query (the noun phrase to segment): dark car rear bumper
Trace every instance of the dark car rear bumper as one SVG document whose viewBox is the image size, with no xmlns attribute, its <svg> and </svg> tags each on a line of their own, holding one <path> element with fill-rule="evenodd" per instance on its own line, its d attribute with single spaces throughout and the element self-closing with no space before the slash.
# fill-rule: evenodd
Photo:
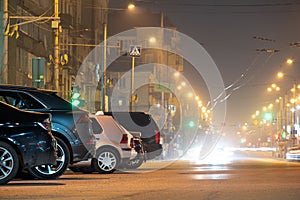
<svg viewBox="0 0 300 200">
<path fill-rule="evenodd" d="M 56 162 L 57 156 L 56 151 L 57 147 L 57 143 L 55 139 L 45 131 L 46 132 L 41 132 L 37 136 L 36 132 L 30 132 L 24 133 L 24 137 L 20 137 L 16 138 L 17 141 L 21 141 L 21 144 L 26 144 L 24 145 L 18 146 L 22 155 L 23 159 L 24 168 L 29 168 L 40 165 L 49 164 L 55 164 Z M 29 140 L 28 139 L 28 138 L 30 138 L 30 142 L 24 142 Z"/>
</svg>

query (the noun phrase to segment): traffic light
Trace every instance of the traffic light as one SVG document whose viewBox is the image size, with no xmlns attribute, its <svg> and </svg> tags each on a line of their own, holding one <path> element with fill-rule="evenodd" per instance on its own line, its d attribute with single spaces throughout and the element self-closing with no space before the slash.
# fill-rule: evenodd
<svg viewBox="0 0 300 200">
<path fill-rule="evenodd" d="M 191 128 L 196 128 L 197 124 L 196 120 L 192 119 L 187 119 L 186 124 L 187 122 L 187 128 L 193 129 Z"/>
<path fill-rule="evenodd" d="M 282 139 L 286 139 L 287 135 L 285 131 L 282 131 L 281 136 Z"/>
<path fill-rule="evenodd" d="M 195 123 L 193 120 L 190 120 L 188 123 L 188 127 L 191 128 L 195 127 L 196 124 Z"/>
<path fill-rule="evenodd" d="M 263 118 L 267 121 L 271 121 L 272 119 L 272 114 L 269 112 L 265 112 Z"/>
<path fill-rule="evenodd" d="M 76 106 L 80 106 L 79 107 L 84 105 L 84 101 L 81 99 L 80 90 L 79 86 L 75 85 L 73 85 L 72 88 L 71 97 L 71 101 L 72 105 Z"/>
</svg>

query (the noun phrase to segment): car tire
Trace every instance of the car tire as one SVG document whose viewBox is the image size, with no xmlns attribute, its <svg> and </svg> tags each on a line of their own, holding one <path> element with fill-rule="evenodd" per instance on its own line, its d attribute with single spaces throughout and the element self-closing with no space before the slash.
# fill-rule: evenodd
<svg viewBox="0 0 300 200">
<path fill-rule="evenodd" d="M 54 165 L 42 165 L 34 167 L 28 169 L 29 174 L 35 178 L 40 179 L 55 179 L 57 178 L 63 174 L 67 168 L 69 163 L 70 163 L 70 153 L 68 147 L 65 143 L 64 141 L 59 138 L 56 138 L 57 142 L 57 155 L 56 164 Z"/>
<path fill-rule="evenodd" d="M 136 169 L 142 165 L 144 161 L 144 159 L 142 155 L 140 154 L 139 154 L 134 158 L 129 160 L 122 164 L 123 167 L 127 169 Z"/>
<path fill-rule="evenodd" d="M 2 142 L 0 142 L 0 185 L 5 184 L 16 176 L 19 169 L 19 159 L 17 153 L 13 147 L 6 143 Z"/>
<path fill-rule="evenodd" d="M 93 158 L 92 160 L 92 164 L 93 166 L 96 171 L 102 174 L 109 174 L 114 172 L 119 165 L 120 163 L 120 157 L 116 150 L 113 150 L 115 149 L 105 147 L 105 148 L 98 149 L 96 154 L 96 158 Z"/>
</svg>

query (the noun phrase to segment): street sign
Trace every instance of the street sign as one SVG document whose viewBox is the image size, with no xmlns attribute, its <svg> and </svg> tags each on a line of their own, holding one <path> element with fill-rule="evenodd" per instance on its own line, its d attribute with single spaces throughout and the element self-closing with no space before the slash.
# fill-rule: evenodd
<svg viewBox="0 0 300 200">
<path fill-rule="evenodd" d="M 38 57 L 36 58 L 32 58 L 32 85 L 35 87 L 40 88 L 44 88 L 44 84 L 45 80 L 44 81 L 45 71 L 45 58 L 42 58 Z"/>
<path fill-rule="evenodd" d="M 140 46 L 136 46 L 132 45 L 130 46 L 129 55 L 132 57 L 140 57 L 141 55 L 141 47 Z"/>
</svg>

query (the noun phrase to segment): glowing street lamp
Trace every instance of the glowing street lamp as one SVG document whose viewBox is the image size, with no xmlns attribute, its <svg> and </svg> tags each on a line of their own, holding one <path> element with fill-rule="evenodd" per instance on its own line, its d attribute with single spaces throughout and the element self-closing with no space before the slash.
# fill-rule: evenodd
<svg viewBox="0 0 300 200">
<path fill-rule="evenodd" d="M 174 77 L 178 78 L 180 76 L 180 72 L 177 71 L 174 73 Z"/>
<path fill-rule="evenodd" d="M 280 92 L 280 87 L 278 86 L 274 83 L 269 87 L 267 89 L 268 92 L 272 92 L 274 90 L 278 92 L 279 90 Z"/>
<path fill-rule="evenodd" d="M 152 44 L 156 42 L 156 38 L 154 37 L 150 37 L 149 40 L 150 43 Z"/>
<path fill-rule="evenodd" d="M 278 78 L 282 78 L 284 75 L 284 73 L 282 72 L 278 72 L 277 75 Z"/>
<path fill-rule="evenodd" d="M 127 8 L 130 10 L 134 9 L 135 7 L 135 5 L 131 3 L 130 3 Z"/>
<path fill-rule="evenodd" d="M 293 64 L 294 60 L 293 62 L 293 59 L 289 58 L 286 60 L 286 63 L 290 65 Z"/>
</svg>

